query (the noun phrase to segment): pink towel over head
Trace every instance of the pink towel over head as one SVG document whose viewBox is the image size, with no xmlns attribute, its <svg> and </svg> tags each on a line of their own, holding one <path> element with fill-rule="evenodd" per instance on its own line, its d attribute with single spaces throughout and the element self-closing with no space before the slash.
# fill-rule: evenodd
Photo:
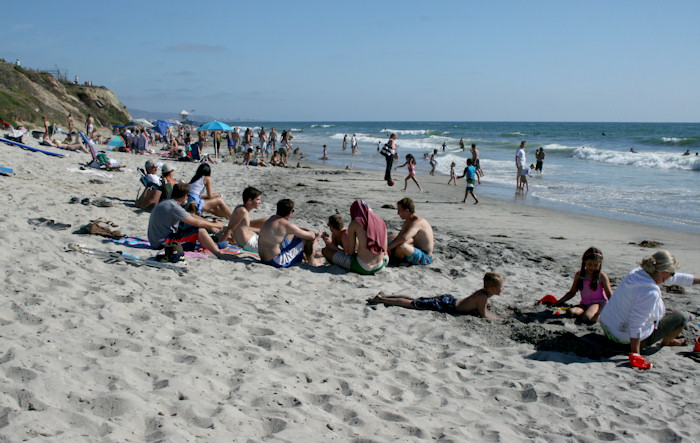
<svg viewBox="0 0 700 443">
<path fill-rule="evenodd" d="M 368 250 L 375 254 L 380 254 L 386 252 L 387 248 L 386 226 L 383 220 L 375 214 L 372 211 L 368 204 L 360 199 L 356 199 L 351 206 L 350 211 L 352 219 L 355 220 L 365 229 L 367 238 L 367 246 Z"/>
</svg>

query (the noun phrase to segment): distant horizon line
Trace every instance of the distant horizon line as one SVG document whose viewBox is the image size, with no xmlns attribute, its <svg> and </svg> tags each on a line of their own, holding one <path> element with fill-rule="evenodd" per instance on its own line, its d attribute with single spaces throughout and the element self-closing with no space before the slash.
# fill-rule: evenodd
<svg viewBox="0 0 700 443">
<path fill-rule="evenodd" d="M 270 122 L 301 123 L 374 123 L 382 122 L 387 123 L 582 123 L 605 124 L 617 124 L 621 123 L 642 124 L 700 124 L 700 121 L 696 122 L 688 121 L 592 121 L 556 120 L 527 121 L 523 120 L 278 120 L 256 119 L 247 120 L 237 119 L 221 119 L 217 121 L 225 121 L 249 123 Z"/>
<path fill-rule="evenodd" d="M 572 121 L 563 121 L 553 120 L 549 121 L 543 120 L 539 121 L 511 120 L 292 120 L 242 119 L 214 118 L 214 121 L 219 121 L 225 123 L 345 123 L 430 123 L 507 123 L 530 124 L 556 123 L 569 124 L 575 123 L 578 124 L 687 124 L 691 125 L 696 124 L 700 124 L 700 122 L 684 121 Z M 190 118 L 188 120 L 195 121 L 199 120 Z"/>
</svg>

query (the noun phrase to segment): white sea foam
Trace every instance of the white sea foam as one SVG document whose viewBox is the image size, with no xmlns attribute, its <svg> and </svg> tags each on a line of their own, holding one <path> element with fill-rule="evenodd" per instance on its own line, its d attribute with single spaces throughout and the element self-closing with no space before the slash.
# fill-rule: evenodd
<svg viewBox="0 0 700 443">
<path fill-rule="evenodd" d="M 671 137 L 662 137 L 662 141 L 665 143 L 681 143 L 690 139 L 685 138 Z"/>
<path fill-rule="evenodd" d="M 587 160 L 622 165 L 663 169 L 696 170 L 700 170 L 700 161 L 697 157 L 691 156 L 681 156 L 677 154 L 664 153 L 660 152 L 643 152 L 633 153 L 583 147 L 574 149 L 573 157 L 583 160 Z"/>
<path fill-rule="evenodd" d="M 542 145 L 542 146 L 545 150 L 545 152 L 550 151 L 573 151 L 578 148 L 569 146 L 554 143 L 555 144 L 550 144 Z"/>
<path fill-rule="evenodd" d="M 404 130 L 386 129 L 382 129 L 382 131 L 380 132 L 392 134 L 390 133 L 395 133 L 398 135 L 425 135 L 428 131 L 423 129 L 411 130 Z"/>
<path fill-rule="evenodd" d="M 311 127 L 314 128 L 318 127 L 323 128 L 328 128 L 333 127 L 336 125 L 328 124 L 312 124 Z"/>
</svg>

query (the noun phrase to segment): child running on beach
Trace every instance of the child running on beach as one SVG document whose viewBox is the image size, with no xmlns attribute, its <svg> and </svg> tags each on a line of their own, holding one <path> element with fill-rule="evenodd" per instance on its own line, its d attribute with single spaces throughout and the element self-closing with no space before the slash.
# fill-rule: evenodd
<svg viewBox="0 0 700 443">
<path fill-rule="evenodd" d="M 399 306 L 409 309 L 430 310 L 452 314 L 464 314 L 499 320 L 503 319 L 487 315 L 487 306 L 489 298 L 502 292 L 504 285 L 504 279 L 500 274 L 489 272 L 483 276 L 483 288 L 478 290 L 467 297 L 462 298 L 458 300 L 451 295 L 446 295 L 434 297 L 423 297 L 415 299 L 406 295 L 386 295 L 381 292 L 375 296 L 367 299 L 367 304 L 376 304 L 383 303 L 386 307 L 393 306 Z"/>
<path fill-rule="evenodd" d="M 455 187 L 457 185 L 456 180 L 457 179 L 455 171 L 456 163 L 454 162 L 452 162 L 450 166 L 450 178 L 448 182 L 448 186 L 451 182 L 455 181 L 454 182 Z"/>
<path fill-rule="evenodd" d="M 438 152 L 438 151 L 439 150 L 435 149 L 430 157 L 430 160 L 429 160 L 431 167 L 430 175 L 434 175 L 435 171 L 435 169 L 438 163 L 436 159 Z"/>
<path fill-rule="evenodd" d="M 463 202 L 464 204 L 469 194 L 474 198 L 476 205 L 479 202 L 474 193 L 474 179 L 476 178 L 479 184 L 481 184 L 480 179 L 477 174 L 476 169 L 473 165 L 473 161 L 470 157 L 467 161 L 467 166 L 464 170 L 464 173 L 460 177 L 456 177 L 459 179 L 467 175 L 467 185 Z"/>
<path fill-rule="evenodd" d="M 609 278 L 601 269 L 603 258 L 602 252 L 595 247 L 591 247 L 584 252 L 582 259 L 581 269 L 575 274 L 572 287 L 554 306 L 562 306 L 578 292 L 580 291 L 581 295 L 581 303 L 569 309 L 568 313 L 570 316 L 579 317 L 586 322 L 591 322 L 596 320 L 605 305 L 612 294 Z"/>
<path fill-rule="evenodd" d="M 409 179 L 412 179 L 418 187 L 420 192 L 423 192 L 422 188 L 418 182 L 415 177 L 415 167 L 416 163 L 415 159 L 412 154 L 407 154 L 405 163 L 397 167 L 396 169 L 400 168 L 407 165 L 408 171 L 408 175 L 405 180 L 405 185 L 403 191 L 406 191 Z"/>
</svg>

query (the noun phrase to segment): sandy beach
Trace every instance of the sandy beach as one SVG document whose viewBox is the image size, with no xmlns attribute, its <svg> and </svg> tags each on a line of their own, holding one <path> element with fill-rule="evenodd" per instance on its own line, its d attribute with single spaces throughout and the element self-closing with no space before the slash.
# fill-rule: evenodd
<svg viewBox="0 0 700 443">
<path fill-rule="evenodd" d="M 110 151 L 128 170 L 101 175 L 77 169 L 90 159 L 85 153 L 59 159 L 0 143 L 1 166 L 14 168 L 15 176 L 0 176 L 7 198 L 0 220 L 0 268 L 3 272 L 0 312 L 0 441 L 327 441 L 610 441 L 696 441 L 700 432 L 697 363 L 684 355 L 693 347 L 652 348 L 647 355 L 656 367 L 645 372 L 630 368 L 626 353 L 609 356 L 580 338 L 600 333 L 599 325 L 584 326 L 534 303 L 548 293 L 561 297 L 570 287 L 584 249 L 594 245 L 604 252 L 603 268 L 614 286 L 645 256 L 656 251 L 638 246 L 644 240 L 659 242 L 681 262 L 681 272 L 700 274 L 699 235 L 549 210 L 480 197 L 480 204 L 463 203 L 464 179 L 457 186 L 445 185 L 449 177 L 418 175 L 423 194 L 412 184 L 402 193 L 405 170 L 395 172 L 396 186 L 388 187 L 379 172 L 327 168 L 301 160 L 301 168 L 245 167 L 228 162 L 212 165 L 212 182 L 231 208 L 240 203 L 242 190 L 249 185 L 264 191 L 262 204 L 252 217 L 272 216 L 277 200 L 290 197 L 296 204 L 292 222 L 323 231 L 329 215 L 339 212 L 349 222 L 349 206 L 355 198 L 364 198 L 394 233 L 402 226 L 395 209 L 385 208 L 407 195 L 415 200 L 417 213 L 432 222 L 436 242 L 433 264 L 427 267 L 390 267 L 375 276 L 354 275 L 336 266 L 311 267 L 305 264 L 282 270 L 263 265 L 248 256 L 225 262 L 210 258 L 188 258 L 184 276 L 170 270 L 112 262 L 66 249 L 69 243 L 152 258 L 156 251 L 125 247 L 96 235 L 81 235 L 74 232 L 98 216 L 113 221 L 126 236 L 146 237 L 149 214 L 132 206 L 140 186 L 136 169 L 149 158 L 174 164 L 176 178 L 189 181 L 198 165 Z M 491 299 L 489 311 L 505 321 L 367 305 L 365 300 L 381 291 L 422 296 L 449 294 L 462 298 L 480 287 L 483 274 L 491 270 L 505 276 L 505 291 Z M 700 288 L 686 286 L 684 294 L 663 293 L 667 308 L 684 310 L 696 317 L 683 334 L 690 342 L 700 335 Z M 63 231 L 27 222 L 38 217 L 72 225 Z M 112 207 L 68 203 L 72 197 L 109 200 Z"/>
</svg>

